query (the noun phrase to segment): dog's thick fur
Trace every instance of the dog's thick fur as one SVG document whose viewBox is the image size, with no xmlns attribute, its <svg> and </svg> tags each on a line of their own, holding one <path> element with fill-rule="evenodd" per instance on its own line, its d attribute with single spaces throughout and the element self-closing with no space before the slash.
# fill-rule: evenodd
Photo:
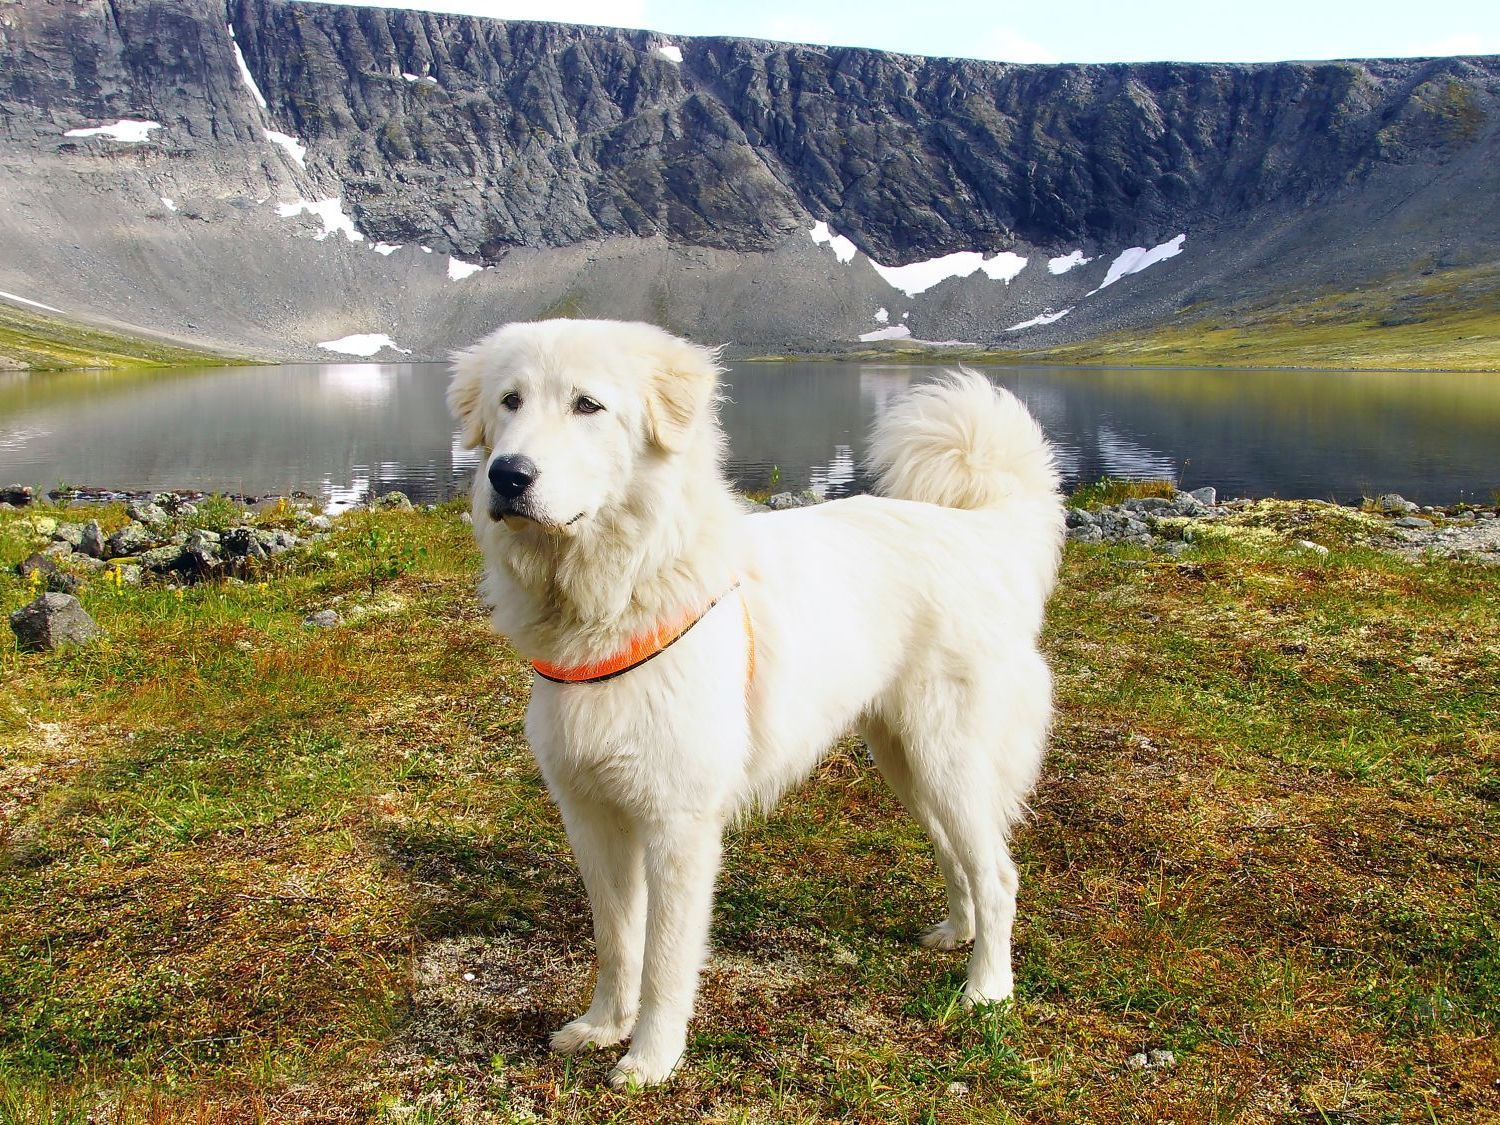
<svg viewBox="0 0 1500 1125">
<path fill-rule="evenodd" d="M 876 424 L 871 457 L 882 492 L 781 513 L 749 514 L 721 477 L 724 441 L 715 416 L 717 356 L 647 324 L 557 320 L 507 325 L 455 358 L 449 401 L 467 442 L 487 453 L 473 484 L 473 519 L 494 626 L 527 658 L 568 666 L 611 656 L 655 627 L 682 619 L 739 585 L 667 651 L 622 676 L 592 685 L 534 681 L 525 729 L 564 820 L 593 908 L 599 974 L 590 1007 L 551 1039 L 559 1052 L 632 1041 L 609 1078 L 614 1085 L 662 1082 L 680 1059 L 706 943 L 725 822 L 749 809 L 768 807 L 809 772 L 839 735 L 857 728 L 887 781 L 931 837 L 947 887 L 948 913 L 923 940 L 943 949 L 973 940 L 964 1002 L 997 1001 L 1012 994 L 1010 943 L 1018 876 L 1005 842 L 1039 770 L 1051 709 L 1051 678 L 1036 643 L 1063 542 L 1063 515 L 1051 447 L 1019 401 L 970 372 L 916 389 Z M 503 501 L 485 471 L 497 457 L 527 456 L 538 473 L 520 499 Z M 754 670 L 744 617 L 753 621 Z"/>
</svg>

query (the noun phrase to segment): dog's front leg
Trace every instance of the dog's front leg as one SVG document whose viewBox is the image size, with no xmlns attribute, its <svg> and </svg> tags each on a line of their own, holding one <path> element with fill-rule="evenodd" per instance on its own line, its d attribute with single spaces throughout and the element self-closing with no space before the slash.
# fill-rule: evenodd
<svg viewBox="0 0 1500 1125">
<path fill-rule="evenodd" d="M 589 1010 L 557 1031 L 551 1038 L 552 1049 L 569 1055 L 587 1046 L 611 1046 L 629 1035 L 634 1024 L 639 999 L 646 913 L 646 892 L 640 835 L 635 824 L 614 808 L 583 796 L 558 793 L 557 797 L 574 854 L 590 899 L 599 972 Z"/>
<path fill-rule="evenodd" d="M 686 1029 L 692 1010 L 699 972 L 706 955 L 714 885 L 720 861 L 723 819 L 712 815 L 683 816 L 642 826 L 647 894 L 646 944 L 642 978 L 640 1015 L 631 1046 L 608 1077 L 615 1088 L 660 1083 L 670 1075 L 685 1049 Z"/>
</svg>

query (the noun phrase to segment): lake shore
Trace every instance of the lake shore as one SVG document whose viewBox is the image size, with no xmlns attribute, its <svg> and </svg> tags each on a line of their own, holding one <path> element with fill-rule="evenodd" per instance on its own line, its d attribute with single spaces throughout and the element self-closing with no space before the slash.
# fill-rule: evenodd
<svg viewBox="0 0 1500 1125">
<path fill-rule="evenodd" d="M 674 1083 L 631 1102 L 603 1085 L 609 1051 L 566 1062 L 544 1051 L 544 1034 L 577 1011 L 590 966 L 585 898 L 521 734 L 529 670 L 488 627 L 473 587 L 479 563 L 460 504 L 351 511 L 328 522 L 296 504 L 166 512 L 206 562 L 238 527 L 298 540 L 230 577 L 174 571 L 125 585 L 99 570 L 74 591 L 103 634 L 87 646 L 37 654 L 0 639 L 0 979 L 10 1003 L 0 1026 L 0 1116 L 326 1120 L 597 1119 L 629 1111 L 663 1123 L 768 1112 L 779 1119 L 991 1120 L 998 1106 L 1035 1119 L 1190 1117 L 1419 1116 L 1428 1104 L 1474 1120 L 1498 1110 L 1492 1036 L 1500 1010 L 1489 816 L 1499 755 L 1500 567 L 1397 551 L 1396 516 L 1304 502 L 1203 503 L 1197 518 L 1137 502 L 1180 498 L 1101 490 L 1075 499 L 1100 527 L 1160 521 L 1204 534 L 1070 542 L 1046 632 L 1060 708 L 1047 767 L 1015 849 L 1025 895 L 1017 930 L 1017 1000 L 971 1016 L 954 1007 L 963 956 L 923 950 L 914 940 L 943 904 L 930 850 L 851 741 L 775 813 L 730 835 L 693 1050 Z M 138 521 L 116 505 L 0 511 L 0 604 L 10 611 L 36 596 L 16 566 L 57 540 L 35 521 L 96 523 L 104 543 Z"/>
</svg>

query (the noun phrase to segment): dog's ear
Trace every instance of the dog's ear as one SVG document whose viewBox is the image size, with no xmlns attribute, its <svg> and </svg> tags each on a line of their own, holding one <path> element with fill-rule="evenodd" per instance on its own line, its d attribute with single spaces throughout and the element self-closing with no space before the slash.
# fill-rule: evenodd
<svg viewBox="0 0 1500 1125">
<path fill-rule="evenodd" d="M 469 449 L 488 448 L 489 442 L 481 400 L 485 384 L 484 375 L 487 354 L 482 344 L 472 348 L 451 353 L 452 374 L 446 396 L 447 405 L 454 420 L 458 422 L 464 447 Z"/>
<path fill-rule="evenodd" d="M 687 447 L 694 428 L 710 408 L 721 369 L 718 359 L 718 351 L 673 338 L 663 349 L 647 395 L 647 416 L 649 436 L 654 444 L 668 453 L 680 452 Z"/>
</svg>

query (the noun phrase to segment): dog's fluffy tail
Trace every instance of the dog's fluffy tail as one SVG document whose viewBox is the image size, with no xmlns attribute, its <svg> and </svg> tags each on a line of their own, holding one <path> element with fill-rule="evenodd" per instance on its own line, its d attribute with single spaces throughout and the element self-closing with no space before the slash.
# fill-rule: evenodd
<svg viewBox="0 0 1500 1125">
<path fill-rule="evenodd" d="M 1010 392 L 992 385 L 977 372 L 961 369 L 932 384 L 917 387 L 878 420 L 871 435 L 870 466 L 878 477 L 878 490 L 886 496 L 969 510 L 998 509 L 1015 500 L 1043 500 L 1057 497 L 1060 482 L 1052 448 L 1026 407 Z"/>
</svg>

